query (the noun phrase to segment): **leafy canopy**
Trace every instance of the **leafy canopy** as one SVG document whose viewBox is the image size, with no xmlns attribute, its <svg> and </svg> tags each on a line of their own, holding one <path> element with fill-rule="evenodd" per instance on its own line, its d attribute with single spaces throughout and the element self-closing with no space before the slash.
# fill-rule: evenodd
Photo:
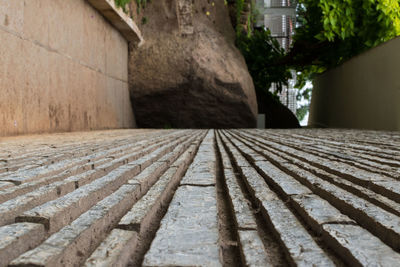
<svg viewBox="0 0 400 267">
<path fill-rule="evenodd" d="M 269 88 L 271 83 L 286 84 L 289 78 L 288 69 L 295 69 L 299 75 L 296 87 L 302 88 L 307 80 L 312 79 L 313 75 L 334 67 L 346 60 L 366 50 L 400 35 L 400 0 L 299 0 L 296 5 L 297 13 L 297 26 L 295 31 L 294 42 L 290 51 L 286 54 L 281 51 L 278 44 L 271 38 L 269 32 L 262 29 L 246 36 L 238 30 L 237 44 L 245 58 L 252 76 L 257 88 Z M 243 8 L 239 1 L 238 7 Z"/>
<path fill-rule="evenodd" d="M 298 87 L 304 85 L 305 80 L 311 78 L 313 74 L 322 72 L 338 65 L 344 61 L 366 50 L 400 35 L 400 0 L 300 0 L 297 6 L 298 16 L 297 18 L 298 24 L 294 38 L 294 43 L 292 48 L 285 63 L 303 73 L 300 77 Z"/>
<path fill-rule="evenodd" d="M 288 86 L 288 81 L 291 77 L 290 69 L 286 66 L 277 64 L 279 60 L 283 58 L 285 54 L 285 52 L 280 46 L 276 39 L 271 36 L 269 30 L 258 30 L 249 35 L 241 34 L 237 37 L 236 44 L 243 55 L 246 61 L 250 75 L 252 76 L 257 93 L 266 93 L 267 94 L 272 82 L 276 82 L 279 92 L 284 85 Z"/>
<path fill-rule="evenodd" d="M 134 0 L 114 0 L 117 6 L 121 7 L 125 10 L 126 5 L 133 1 Z M 139 14 L 141 8 L 146 6 L 147 0 L 135 0 L 135 1 L 137 5 L 137 13 Z"/>
</svg>

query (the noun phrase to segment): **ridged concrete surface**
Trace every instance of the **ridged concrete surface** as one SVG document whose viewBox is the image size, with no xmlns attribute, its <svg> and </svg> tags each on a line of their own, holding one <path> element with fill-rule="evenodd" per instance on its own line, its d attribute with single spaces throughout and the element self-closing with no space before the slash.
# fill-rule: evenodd
<svg viewBox="0 0 400 267">
<path fill-rule="evenodd" d="M 0 266 L 261 266 L 400 266 L 400 132 L 302 129 L 298 130 L 120 130 L 4 138 L 0 145 Z"/>
</svg>

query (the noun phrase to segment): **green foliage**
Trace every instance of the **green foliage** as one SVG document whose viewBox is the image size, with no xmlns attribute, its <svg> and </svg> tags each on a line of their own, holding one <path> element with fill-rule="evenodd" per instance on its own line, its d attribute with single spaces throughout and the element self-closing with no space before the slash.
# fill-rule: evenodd
<svg viewBox="0 0 400 267">
<path fill-rule="evenodd" d="M 333 41 L 338 38 L 344 40 L 348 38 L 356 37 L 361 38 L 363 43 L 369 47 L 374 46 L 380 43 L 388 40 L 400 34 L 400 19 L 399 15 L 400 9 L 398 0 L 322 0 L 318 1 L 312 0 L 300 0 L 306 7 L 317 4 L 320 12 L 320 21 L 323 30 L 314 37 L 320 40 L 325 40 Z"/>
<path fill-rule="evenodd" d="M 236 0 L 236 32 L 237 36 L 240 36 L 242 33 L 241 24 L 240 26 L 241 16 L 244 9 L 245 0 Z"/>
<path fill-rule="evenodd" d="M 296 115 L 299 121 L 302 121 L 308 112 L 310 106 L 309 101 L 311 98 L 312 88 L 307 87 L 303 86 L 298 92 L 296 96 L 297 104 L 304 103 L 298 107 L 296 111 Z"/>
<path fill-rule="evenodd" d="M 141 8 L 145 8 L 147 3 L 147 0 L 136 0 L 137 8 L 137 13 L 139 14 Z"/>
<path fill-rule="evenodd" d="M 248 68 L 253 80 L 255 87 L 257 93 L 268 94 L 268 91 L 271 86 L 271 83 L 276 83 L 279 91 L 281 91 L 283 85 L 287 85 L 288 81 L 291 77 L 290 69 L 285 65 L 277 65 L 278 61 L 281 60 L 284 55 L 284 51 L 274 37 L 271 37 L 269 30 L 255 30 L 251 36 L 240 34 L 237 38 L 236 44 L 245 58 Z"/>
<path fill-rule="evenodd" d="M 296 70 L 301 72 L 300 79 L 298 85 L 300 87 L 306 79 L 310 79 L 315 75 L 340 64 L 344 61 L 366 50 L 400 35 L 400 1 L 396 0 L 300 0 L 298 6 L 298 23 L 301 26 L 297 27 L 292 51 L 289 53 L 291 58 L 290 63 Z"/>
<path fill-rule="evenodd" d="M 122 7 L 124 10 L 125 8 L 125 6 L 133 0 L 114 0 L 117 6 Z"/>
<path fill-rule="evenodd" d="M 139 15 L 141 7 L 142 8 L 146 8 L 145 7 L 147 3 L 147 0 L 135 0 L 137 5 L 137 12 Z M 121 7 L 125 10 L 126 5 L 132 1 L 134 0 L 114 0 L 117 6 Z"/>
<path fill-rule="evenodd" d="M 299 121 L 302 121 L 305 117 L 309 110 L 309 104 L 305 104 L 307 105 L 302 105 L 301 107 L 297 108 L 296 113 L 296 117 L 297 117 Z"/>
<path fill-rule="evenodd" d="M 286 55 L 267 30 L 255 31 L 248 30 L 248 35 L 244 36 L 239 24 L 246 0 L 236 0 L 237 23 L 236 27 L 237 37 L 237 45 L 244 56 L 255 85 L 257 94 L 269 94 L 268 90 L 272 83 L 276 83 L 279 91 L 283 85 L 287 85 L 288 81 L 291 77 L 289 70 L 293 69 L 298 73 L 296 88 L 304 88 L 306 82 L 311 80 L 318 74 L 339 65 L 346 60 L 366 50 L 400 35 L 400 0 L 299 0 L 297 7 L 297 26 L 293 44 L 291 49 Z M 311 99 L 310 89 L 300 91 L 298 95 L 301 99 Z M 297 115 L 300 120 L 305 116 L 308 106 L 300 107 Z M 252 10 L 252 17 L 256 12 Z"/>
</svg>

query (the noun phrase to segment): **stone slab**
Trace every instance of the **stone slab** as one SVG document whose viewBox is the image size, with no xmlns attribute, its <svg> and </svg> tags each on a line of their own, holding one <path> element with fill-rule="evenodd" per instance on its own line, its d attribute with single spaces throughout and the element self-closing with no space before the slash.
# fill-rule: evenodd
<svg viewBox="0 0 400 267">
<path fill-rule="evenodd" d="M 60 181 L 50 185 L 44 186 L 34 191 L 7 201 L 0 204 L 0 214 L 2 215 L 0 218 L 0 225 L 8 224 L 14 222 L 16 217 L 25 211 L 52 200 L 55 199 L 61 195 L 71 192 L 75 189 L 75 183 L 71 182 L 67 183 L 64 183 Z"/>
<path fill-rule="evenodd" d="M 243 265 L 250 267 L 266 267 L 273 266 L 270 259 L 267 255 L 262 242 L 257 231 L 253 230 L 247 231 L 239 230 L 238 233 L 241 248 L 243 256 Z"/>
<path fill-rule="evenodd" d="M 18 216 L 16 220 L 20 222 L 30 222 L 43 223 L 46 227 L 49 233 L 54 233 L 75 219 L 80 215 L 86 211 L 100 200 L 111 194 L 127 181 L 131 175 L 136 175 L 139 171 L 139 167 L 135 165 L 130 169 L 117 169 L 98 179 L 91 183 L 81 187 L 74 191 L 59 198 L 36 207 Z M 135 194 L 139 196 L 139 189 Z"/>
<path fill-rule="evenodd" d="M 132 208 L 120 221 L 117 227 L 121 229 L 135 231 L 139 233 L 143 232 L 143 227 L 141 227 L 143 224 L 150 223 L 153 216 L 160 208 L 162 204 L 162 195 L 168 194 L 172 195 L 172 192 L 167 192 L 171 190 L 171 188 L 167 188 L 172 181 L 176 173 L 177 169 L 173 167 L 167 170 L 160 178 L 150 189 Z"/>
<path fill-rule="evenodd" d="M 40 244 L 44 240 L 46 235 L 45 231 L 44 226 L 40 224 L 26 223 L 16 223 L 1 227 L 0 228 L 0 266 L 6 266 L 10 261 L 26 251 Z"/>
<path fill-rule="evenodd" d="M 255 164 L 256 168 L 261 171 L 264 177 L 270 181 L 274 186 L 279 191 L 286 196 L 309 194 L 311 193 L 311 190 L 304 186 L 293 177 L 280 170 L 269 161 L 256 161 Z"/>
<path fill-rule="evenodd" d="M 10 266 L 22 266 L 26 265 L 41 266 L 57 266 L 64 265 L 73 266 L 82 264 L 91 251 L 97 247 L 106 236 L 107 231 L 110 230 L 129 209 L 128 207 L 132 205 L 136 200 L 133 196 L 139 185 L 124 185 L 111 195 L 99 202 L 89 210 L 83 214 L 74 221 L 49 237 L 47 240 L 37 247 L 23 254 L 11 262 Z"/>
<path fill-rule="evenodd" d="M 257 225 L 253 214 L 249 206 L 250 202 L 245 198 L 236 180 L 235 174 L 233 173 L 232 169 L 224 169 L 224 171 L 229 197 L 231 200 L 238 229 L 256 229 Z"/>
<path fill-rule="evenodd" d="M 181 182 L 181 185 L 201 185 L 205 186 L 210 185 L 215 185 L 216 181 L 216 157 L 214 149 L 214 133 L 210 130 L 203 140 L 193 161 Z"/>
<path fill-rule="evenodd" d="M 279 200 L 265 199 L 267 200 L 261 200 L 262 210 L 265 216 L 270 222 L 277 236 L 281 241 L 282 245 L 286 248 L 286 252 L 294 265 L 301 266 L 335 266 L 335 265 L 326 253 L 319 247 L 315 241 L 307 231 L 301 224 L 289 209 L 285 206 L 283 202 Z"/>
<path fill-rule="evenodd" d="M 357 225 L 326 224 L 322 227 L 324 231 L 323 236 L 336 247 L 337 251 L 340 252 L 349 265 L 372 266 L 398 266 L 400 262 L 400 254 L 396 252 L 386 245 L 381 240 L 364 229 Z"/>
<path fill-rule="evenodd" d="M 83 266 L 88 267 L 106 267 L 110 266 L 121 267 L 126 266 L 129 261 L 130 255 L 134 250 L 137 243 L 137 233 L 132 231 L 127 231 L 119 229 L 113 229 L 107 237 L 97 248 L 86 261 Z"/>
<path fill-rule="evenodd" d="M 278 197 L 267 185 L 253 168 L 244 167 L 242 170 L 250 191 L 255 199 L 259 202 L 264 217 L 273 229 L 276 236 L 281 242 L 285 249 L 286 254 L 293 264 L 300 266 L 308 266 L 312 265 L 319 266 L 334 266 L 334 263 L 330 259 L 318 245 L 293 214 Z"/>
<path fill-rule="evenodd" d="M 146 254 L 144 259 L 143 266 L 222 266 L 219 259 L 217 205 L 215 188 L 211 186 L 207 187 L 191 186 L 180 186 L 176 192 L 174 197 L 168 209 L 167 213 L 163 219 L 149 250 Z"/>
<path fill-rule="evenodd" d="M 359 224 L 365 227 L 370 231 L 374 233 L 395 249 L 400 249 L 400 217 L 397 216 L 361 198 L 326 181 L 318 177 L 307 171 L 300 169 L 296 166 L 291 164 L 285 164 L 286 167 L 290 169 L 311 186 L 314 187 L 316 193 L 320 195 L 331 203 L 335 205 L 335 207 L 344 212 Z"/>
<path fill-rule="evenodd" d="M 321 233 L 323 225 L 327 223 L 348 224 L 355 224 L 355 222 L 347 216 L 343 214 L 328 202 L 317 195 L 311 194 L 307 195 L 303 195 L 291 196 L 291 204 L 311 226 L 316 233 Z"/>
</svg>

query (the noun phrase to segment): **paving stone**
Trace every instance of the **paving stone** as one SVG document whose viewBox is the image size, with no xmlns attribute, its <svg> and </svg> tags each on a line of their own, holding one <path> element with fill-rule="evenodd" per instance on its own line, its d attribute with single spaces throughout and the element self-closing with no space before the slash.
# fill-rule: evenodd
<svg viewBox="0 0 400 267">
<path fill-rule="evenodd" d="M 121 157 L 105 163 L 103 159 L 97 162 L 93 162 L 80 166 L 74 168 L 70 170 L 65 171 L 57 176 L 45 177 L 36 181 L 32 182 L 25 183 L 19 186 L 8 190 L 0 191 L 0 202 L 3 202 L 19 195 L 32 191 L 40 186 L 50 184 L 50 183 L 62 180 L 72 175 L 78 175 L 80 172 L 94 168 L 99 171 L 102 170 L 105 172 L 108 172 L 124 164 L 133 160 L 138 159 L 142 156 L 155 150 L 160 144 L 153 144 L 143 151 L 126 154 Z M 84 179 L 81 177 L 76 180 L 77 186 L 81 186 L 85 184 L 88 180 Z"/>
<path fill-rule="evenodd" d="M 270 134 L 270 138 L 272 136 L 282 144 L 289 144 L 293 147 L 312 154 L 326 158 L 326 159 L 348 163 L 357 167 L 364 168 L 367 170 L 379 173 L 390 176 L 399 177 L 400 173 L 396 168 L 390 167 L 390 163 L 396 163 L 393 161 L 391 162 L 375 156 L 363 155 L 365 154 L 358 151 L 354 152 L 348 149 L 343 150 L 343 146 L 339 147 L 333 147 L 321 144 L 320 140 L 316 142 L 316 141 L 312 139 L 305 139 L 298 135 L 294 136 L 287 133 L 282 139 L 282 135 Z M 385 165 L 385 163 L 389 163 L 389 165 Z"/>
<path fill-rule="evenodd" d="M 258 198 L 261 198 L 267 192 L 272 192 L 269 188 L 268 186 L 261 175 L 254 169 L 250 167 L 244 167 L 240 169 L 242 173 L 245 178 L 244 181 L 247 185 L 247 187 L 250 192 L 251 193 Z M 263 197 L 270 195 L 268 194 Z"/>
<path fill-rule="evenodd" d="M 255 198 L 257 199 L 261 206 L 264 217 L 268 220 L 276 235 L 286 249 L 287 254 L 292 263 L 301 266 L 308 266 L 312 265 L 317 266 L 334 266 L 334 264 L 324 252 L 316 243 L 307 231 L 306 231 L 298 220 L 278 197 L 267 185 L 257 173 L 254 169 L 245 166 L 242 171 L 248 185 L 250 192 L 253 192 Z"/>
<path fill-rule="evenodd" d="M 191 144 L 187 150 L 174 162 L 169 166 L 174 167 L 178 168 L 177 169 L 177 172 L 181 173 L 187 169 L 193 159 L 199 145 L 199 143 L 195 144 Z"/>
<path fill-rule="evenodd" d="M 218 144 L 222 159 L 227 159 L 223 163 L 223 168 L 226 183 L 228 191 L 228 196 L 231 201 L 238 229 L 256 229 L 257 225 L 254 216 L 251 211 L 249 205 L 249 201 L 245 197 L 236 179 L 235 173 L 233 172 L 233 168 L 225 149 L 222 144 L 219 138 L 217 138 Z"/>
<path fill-rule="evenodd" d="M 315 192 L 325 198 L 337 208 L 361 225 L 368 228 L 369 231 L 373 232 L 391 246 L 396 249 L 400 249 L 400 217 L 397 216 L 351 193 L 344 190 L 319 178 L 311 173 L 289 164 L 285 164 L 285 167 L 289 168 L 308 183 L 314 188 Z"/>
<path fill-rule="evenodd" d="M 286 164 L 294 163 L 298 166 L 311 172 L 318 175 L 320 177 L 324 177 L 324 179 L 329 179 L 329 182 L 341 187 L 347 190 L 356 195 L 364 198 L 368 200 L 382 208 L 386 210 L 394 213 L 400 216 L 400 207 L 397 203 L 390 199 L 382 195 L 376 193 L 368 188 L 360 186 L 338 176 L 327 172 L 314 166 L 290 156 L 281 153 L 280 156 L 278 156 L 268 150 L 258 147 L 257 150 L 266 155 L 277 162 L 282 166 Z M 252 144 L 244 140 L 240 140 L 248 145 Z M 372 182 L 378 184 L 380 182 Z M 289 167 L 290 171 L 292 169 Z M 255 152 L 251 152 L 254 154 Z"/>
<path fill-rule="evenodd" d="M 222 165 L 224 169 L 231 169 L 232 167 L 232 163 L 231 165 L 230 159 L 223 145 L 223 143 L 220 137 L 220 134 L 217 134 L 216 137 L 217 142 L 219 151 L 220 151 L 221 155 Z"/>
<path fill-rule="evenodd" d="M 236 163 L 239 167 L 251 167 L 250 163 L 245 159 L 242 155 L 227 139 L 223 134 L 221 138 L 226 145 L 227 146 L 229 151 L 233 154 L 234 159 Z"/>
<path fill-rule="evenodd" d="M 0 204 L 0 226 L 8 224 L 14 222 L 16 217 L 21 213 L 34 207 L 42 204 L 48 201 L 55 199 L 61 195 L 65 195 L 66 193 L 71 192 L 75 189 L 75 183 L 73 182 L 65 183 L 61 182 L 57 182 L 51 185 L 44 186 L 34 191 L 29 193 L 10 200 Z"/>
<path fill-rule="evenodd" d="M 381 181 L 389 178 L 388 177 L 384 177 L 355 167 L 344 163 L 333 161 L 329 161 L 324 158 L 300 151 L 293 148 L 270 141 L 266 139 L 261 139 L 255 136 L 255 139 L 260 140 L 264 144 L 270 146 L 290 155 L 294 155 L 314 164 L 317 164 L 322 167 L 334 172 L 342 175 L 345 177 L 361 184 L 366 184 L 372 181 Z"/>
<path fill-rule="evenodd" d="M 328 202 L 317 195 L 313 194 L 306 195 L 301 195 L 291 196 L 291 203 L 304 219 L 308 221 L 309 225 L 318 233 L 320 234 L 322 230 L 322 226 L 327 223 L 346 224 L 355 224 L 355 222 L 347 216 L 343 214 Z"/>
<path fill-rule="evenodd" d="M 231 169 L 224 169 L 227 187 L 228 189 L 229 197 L 231 200 L 238 229 L 256 229 L 257 225 L 254 216 L 251 211 L 249 206 L 249 202 L 244 196 L 238 184 L 237 183 L 236 178 L 234 174 Z"/>
<path fill-rule="evenodd" d="M 398 180 L 391 180 L 387 179 L 386 181 L 372 181 L 370 185 L 374 190 L 381 194 L 385 195 L 390 198 L 399 203 L 400 203 L 400 181 Z"/>
<path fill-rule="evenodd" d="M 243 265 L 251 267 L 260 267 L 273 266 L 265 251 L 264 246 L 259 236 L 257 231 L 254 230 L 248 231 L 239 230 L 238 232 L 240 243 L 241 248 L 243 255 L 244 260 Z"/>
<path fill-rule="evenodd" d="M 310 235 L 293 214 L 284 204 L 282 201 L 275 199 L 276 200 L 268 199 L 260 199 L 264 216 L 268 218 L 277 235 L 286 249 L 287 254 L 290 258 L 292 262 L 298 266 L 336 266 L 329 257 L 317 244 Z"/>
<path fill-rule="evenodd" d="M 26 223 L 17 223 L 15 224 L 11 224 L 6 226 L 0 227 L 0 266 L 6 266 L 10 261 L 26 251 L 40 244 L 44 240 L 45 236 L 45 231 L 44 226 L 40 224 Z"/>
<path fill-rule="evenodd" d="M 219 259 L 217 205 L 215 187 L 184 186 L 180 186 L 176 192 L 174 197 L 155 237 L 148 252 L 147 252 L 142 266 L 221 266 Z"/>
<path fill-rule="evenodd" d="M 255 164 L 256 168 L 263 174 L 263 177 L 267 178 L 274 186 L 279 191 L 286 196 L 310 194 L 311 190 L 304 186 L 294 178 L 285 173 L 269 162 L 267 161 L 256 161 Z"/>
<path fill-rule="evenodd" d="M 187 150 L 183 153 L 183 156 L 179 157 L 176 161 L 171 164 L 171 167 L 180 167 L 180 166 L 188 164 L 191 158 L 193 158 L 193 156 L 195 153 L 198 146 L 198 145 L 191 144 Z"/>
<path fill-rule="evenodd" d="M 37 179 L 54 175 L 56 175 L 67 169 L 72 168 L 77 165 L 83 165 L 91 160 L 93 158 L 90 156 L 76 159 L 67 159 L 54 164 L 43 166 L 33 169 L 29 170 L 13 175 L 8 176 L 4 178 L 0 178 L 0 181 L 11 181 L 14 183 L 19 184 Z"/>
<path fill-rule="evenodd" d="M 132 208 L 120 221 L 117 228 L 128 230 L 135 231 L 139 233 L 144 230 L 140 225 L 151 223 L 154 215 L 161 207 L 166 196 L 172 190 L 173 184 L 172 186 L 174 176 L 176 175 L 177 169 L 175 168 L 169 168 L 160 178 L 150 189 Z"/>
<path fill-rule="evenodd" d="M 157 161 L 147 167 L 140 173 L 136 176 L 134 176 L 128 181 L 135 181 L 140 183 L 143 187 L 143 188 L 147 188 L 145 190 L 155 182 L 167 168 L 168 164 L 164 161 Z"/>
<path fill-rule="evenodd" d="M 28 211 L 17 217 L 16 221 L 23 222 L 25 221 L 30 222 L 43 223 L 46 227 L 49 233 L 54 233 L 72 221 L 99 201 L 112 193 L 116 190 L 128 180 L 130 176 L 135 175 L 139 172 L 139 166 L 135 165 L 129 169 L 117 169 L 87 185 L 83 186 L 72 192 L 62 197 L 44 204 Z M 137 197 L 139 194 L 139 190 L 137 190 L 136 195 Z"/>
<path fill-rule="evenodd" d="M 203 140 L 203 142 L 201 143 L 197 153 L 185 176 L 181 181 L 181 185 L 201 185 L 205 186 L 210 185 L 215 185 L 216 181 L 216 165 L 216 158 L 214 148 L 214 132 L 210 131 Z"/>
<path fill-rule="evenodd" d="M 324 237 L 336 247 L 338 252 L 345 256 L 345 260 L 350 265 L 357 266 L 355 265 L 366 266 L 398 266 L 400 262 L 400 254 L 394 251 L 386 245 L 378 238 L 359 226 L 355 225 L 326 224 L 323 226 L 324 232 Z"/>
<path fill-rule="evenodd" d="M 84 265 L 86 267 L 97 267 L 120 266 L 126 266 L 129 261 L 130 256 L 136 245 L 137 241 L 137 233 L 133 231 L 127 231 L 119 229 L 113 229 L 107 237 L 97 248 L 86 261 Z"/>
<path fill-rule="evenodd" d="M 4 181 L 0 181 L 0 190 L 1 190 L 11 187 L 15 186 L 15 184 L 11 182 Z"/>
<path fill-rule="evenodd" d="M 168 153 L 158 160 L 158 161 L 162 162 L 164 161 L 169 165 L 171 165 L 186 149 L 190 144 L 190 140 L 191 141 L 195 138 L 191 137 L 187 142 L 182 143 L 175 147 L 172 151 Z"/>
<path fill-rule="evenodd" d="M 139 185 L 123 185 L 120 189 L 98 203 L 71 223 L 63 228 L 58 232 L 49 237 L 46 241 L 37 247 L 23 254 L 11 262 L 10 266 L 22 266 L 26 265 L 41 266 L 59 266 L 63 265 L 72 266 L 82 264 L 86 257 L 88 257 L 90 252 L 95 250 L 95 249 L 105 237 L 106 233 L 117 223 L 122 216 L 136 200 L 133 196 Z"/>
<path fill-rule="evenodd" d="M 118 130 L 4 138 L 0 144 L 0 225 L 0 267 L 12 262 L 11 266 L 80 266 L 126 266 L 129 260 L 144 258 L 143 266 L 220 266 L 233 259 L 221 243 L 220 212 L 230 212 L 235 222 L 235 229 L 229 229 L 238 240 L 229 246 L 241 253 L 235 257 L 244 266 L 298 265 L 302 266 L 343 264 L 351 266 L 397 266 L 400 259 L 400 181 L 400 134 L 393 132 L 361 131 L 337 129 L 262 130 L 254 129 L 235 130 Z M 38 224 L 13 222 L 39 207 L 57 210 L 54 214 L 58 226 L 46 231 L 44 218 L 36 217 Z M 225 177 L 226 195 L 218 195 L 228 201 L 229 205 L 217 205 L 216 183 L 217 171 Z M 119 179 L 116 169 L 123 172 L 135 168 L 143 174 Z M 144 227 L 132 227 L 127 230 L 116 228 L 129 215 L 132 225 L 140 223 Z M 146 226 L 158 225 L 162 221 L 157 231 Z M 111 173 L 109 181 L 101 180 Z M 95 184 L 100 186 L 96 189 L 89 189 Z M 175 187 L 181 185 L 173 196 Z M 265 233 L 272 233 L 267 239 Z M 186 180 L 180 184 L 182 176 Z"/>
</svg>

